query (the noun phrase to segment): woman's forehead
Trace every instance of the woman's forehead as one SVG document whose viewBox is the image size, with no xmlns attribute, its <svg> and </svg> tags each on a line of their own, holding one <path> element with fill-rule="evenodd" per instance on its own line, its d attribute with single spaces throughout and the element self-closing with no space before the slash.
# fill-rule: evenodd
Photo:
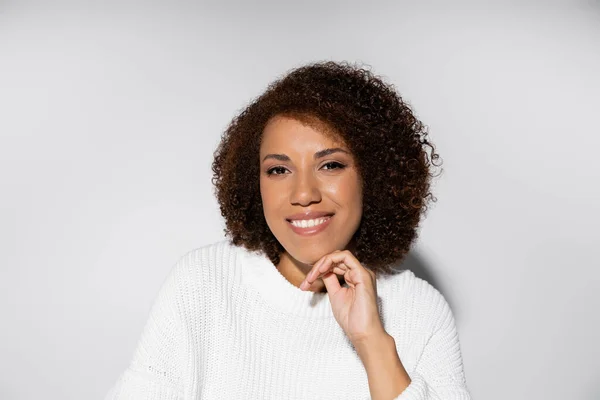
<svg viewBox="0 0 600 400">
<path fill-rule="evenodd" d="M 261 143 L 261 147 L 270 146 L 294 145 L 309 144 L 309 143 L 323 145 L 341 147 L 346 147 L 343 138 L 332 128 L 326 123 L 315 117 L 307 116 L 303 118 L 299 118 L 295 116 L 279 115 L 270 119 L 263 132 Z"/>
</svg>

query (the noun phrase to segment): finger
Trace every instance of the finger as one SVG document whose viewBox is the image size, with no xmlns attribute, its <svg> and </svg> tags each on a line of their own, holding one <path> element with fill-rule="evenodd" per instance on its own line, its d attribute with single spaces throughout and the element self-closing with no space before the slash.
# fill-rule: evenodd
<svg viewBox="0 0 600 400">
<path fill-rule="evenodd" d="M 349 250 L 344 250 L 345 251 L 335 252 L 328 255 L 327 258 L 336 263 L 344 263 L 348 268 L 352 270 L 357 269 L 365 269 Z"/>
<path fill-rule="evenodd" d="M 336 274 L 334 273 L 328 273 L 323 276 L 323 280 L 327 290 L 329 297 L 333 296 L 342 288 L 340 284 Z"/>
<path fill-rule="evenodd" d="M 331 253 L 324 258 L 320 264 L 315 266 L 315 267 L 307 276 L 307 281 L 311 284 L 315 281 L 323 276 L 328 273 L 333 272 L 340 275 L 345 275 L 350 269 L 346 263 L 342 261 L 336 262 Z"/>
<path fill-rule="evenodd" d="M 311 278 L 312 278 L 312 276 L 319 268 L 322 264 L 325 259 L 326 259 L 327 255 L 325 256 L 324 256 L 320 259 L 314 264 L 309 272 L 306 276 L 306 279 Z"/>
<path fill-rule="evenodd" d="M 342 262 L 338 263 L 333 262 L 329 257 L 325 257 L 322 262 L 314 267 L 309 273 L 306 280 L 311 284 L 328 273 L 333 272 L 340 275 L 344 275 L 349 269 L 346 264 Z"/>
<path fill-rule="evenodd" d="M 323 272 L 316 276 L 313 280 L 313 282 L 319 279 L 321 279 L 326 275 L 332 273 L 336 274 L 334 275 L 339 275 L 344 276 L 348 270 L 342 266 L 338 265 L 334 265 L 334 266 L 327 270 L 328 271 Z"/>
<path fill-rule="evenodd" d="M 323 270 L 323 272 L 327 271 L 327 267 L 323 267 L 328 257 L 328 255 L 326 255 L 317 262 L 312 268 L 307 275 L 305 279 L 305 281 L 309 282 L 311 285 L 317 278 L 317 277 L 321 275 Z"/>
<path fill-rule="evenodd" d="M 346 281 L 352 288 L 359 284 L 365 284 L 375 290 L 375 286 L 376 284 L 371 271 L 365 268 L 350 251 L 345 250 L 340 252 L 335 252 L 328 255 L 328 262 L 343 264 L 348 268 L 348 277 Z"/>
<path fill-rule="evenodd" d="M 352 254 L 349 250 L 340 251 L 339 250 L 326 255 L 318 261 L 307 275 L 305 279 L 310 285 L 321 276 L 329 271 L 332 265 L 344 265 L 348 270 L 365 269 Z"/>
</svg>

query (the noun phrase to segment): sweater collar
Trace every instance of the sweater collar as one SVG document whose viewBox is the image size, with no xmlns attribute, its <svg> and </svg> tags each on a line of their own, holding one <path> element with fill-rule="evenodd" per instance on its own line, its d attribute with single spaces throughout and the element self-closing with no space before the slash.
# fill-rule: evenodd
<svg viewBox="0 0 600 400">
<path fill-rule="evenodd" d="M 318 293 L 307 291 L 303 291 L 289 282 L 263 252 L 252 252 L 240 246 L 242 256 L 241 269 L 245 282 L 258 292 L 265 302 L 271 307 L 284 313 L 300 317 L 315 319 L 327 319 L 334 318 L 328 293 Z"/>
</svg>

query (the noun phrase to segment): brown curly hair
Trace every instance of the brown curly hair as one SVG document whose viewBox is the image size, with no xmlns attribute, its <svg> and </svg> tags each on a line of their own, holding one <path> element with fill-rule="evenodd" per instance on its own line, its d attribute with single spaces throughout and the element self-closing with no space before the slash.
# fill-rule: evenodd
<svg viewBox="0 0 600 400">
<path fill-rule="evenodd" d="M 327 125 L 346 143 L 356 159 L 363 189 L 363 212 L 361 222 L 353 237 L 355 257 L 375 273 L 394 273 L 390 264 L 404 259 L 417 235 L 417 228 L 430 200 L 437 201 L 430 191 L 430 178 L 435 176 L 431 170 L 439 156 L 431 142 L 427 140 L 427 130 L 391 85 L 364 68 L 344 62 L 327 61 L 309 64 L 292 70 L 268 86 L 264 93 L 255 99 L 229 123 L 214 154 L 212 166 L 215 193 L 226 224 L 225 233 L 233 244 L 243 246 L 251 251 L 262 251 L 277 266 L 284 249 L 269 229 L 264 216 L 260 191 L 259 151 L 263 129 L 273 116 L 290 116 L 304 122 L 316 119 Z M 427 151 L 427 147 L 431 149 L 431 161 Z"/>
</svg>

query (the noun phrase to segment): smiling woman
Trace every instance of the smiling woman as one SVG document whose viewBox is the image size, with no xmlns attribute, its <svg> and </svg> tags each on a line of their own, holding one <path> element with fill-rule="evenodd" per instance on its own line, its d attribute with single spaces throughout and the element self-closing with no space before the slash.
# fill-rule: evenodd
<svg viewBox="0 0 600 400">
<path fill-rule="evenodd" d="M 230 123 L 214 156 L 212 179 L 229 239 L 190 251 L 173 267 L 154 304 L 131 364 L 108 394 L 107 399 L 344 399 L 469 400 L 454 316 L 442 294 L 408 270 L 393 269 L 405 257 L 415 239 L 417 227 L 433 197 L 429 190 L 436 154 L 424 128 L 398 94 L 368 70 L 345 63 L 325 62 L 299 67 L 271 85 Z"/>
<path fill-rule="evenodd" d="M 289 117 L 276 116 L 265 127 L 260 148 L 261 169 L 260 180 L 260 189 L 265 219 L 269 229 L 286 250 L 281 254 L 277 268 L 288 281 L 298 287 L 315 263 L 324 255 L 338 249 L 345 249 L 350 242 L 360 223 L 362 212 L 362 186 L 355 159 L 340 138 L 334 138 L 321 132 L 326 130 L 313 128 L 317 123 L 310 125 Z M 325 288 L 323 281 L 319 279 L 310 289 L 319 292 Z"/>
</svg>

